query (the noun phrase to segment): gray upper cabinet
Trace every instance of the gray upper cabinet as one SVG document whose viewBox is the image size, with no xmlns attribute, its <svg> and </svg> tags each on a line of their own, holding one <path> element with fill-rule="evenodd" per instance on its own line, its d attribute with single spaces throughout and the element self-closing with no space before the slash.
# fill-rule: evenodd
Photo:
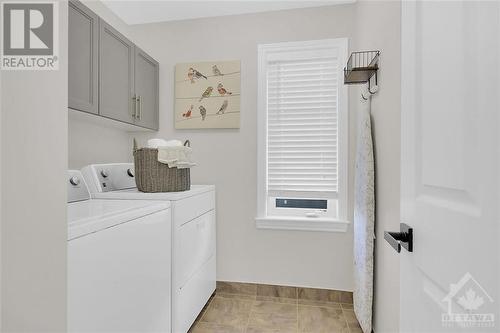
<svg viewBox="0 0 500 333">
<path fill-rule="evenodd" d="M 136 105 L 134 95 L 134 66 L 135 48 L 133 43 L 104 21 L 100 19 L 99 50 L 99 114 L 106 117 L 128 123 L 134 123 L 136 116 Z"/>
<path fill-rule="evenodd" d="M 137 105 L 137 111 L 136 124 L 143 127 L 158 130 L 159 116 L 158 112 L 159 108 L 159 98 L 158 94 L 159 88 L 159 63 L 139 48 L 135 47 L 135 93 Z"/>
<path fill-rule="evenodd" d="M 158 130 L 159 126 L 159 64 L 155 60 L 85 6 L 77 0 L 69 0 L 69 80 L 68 102 L 69 108 L 96 114 L 125 123 L 149 129 Z"/>
<path fill-rule="evenodd" d="M 91 113 L 98 113 L 98 33 L 99 19 L 97 15 L 79 2 L 70 0 L 69 4 L 68 57 L 68 104 L 70 108 Z"/>
</svg>

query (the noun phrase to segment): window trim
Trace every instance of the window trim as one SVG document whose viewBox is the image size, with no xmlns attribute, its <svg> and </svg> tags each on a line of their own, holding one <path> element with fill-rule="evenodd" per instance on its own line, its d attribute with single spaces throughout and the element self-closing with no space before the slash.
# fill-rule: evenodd
<svg viewBox="0 0 500 333">
<path fill-rule="evenodd" d="M 257 211 L 256 224 L 257 228 L 270 229 L 347 232 L 348 218 L 348 151 L 349 147 L 348 136 L 348 96 L 347 87 L 342 83 L 343 73 L 343 64 L 347 62 L 348 38 L 331 39 L 267 44 L 258 44 L 258 93 L 257 116 Z M 277 51 L 282 52 L 310 49 L 317 49 L 326 46 L 338 48 L 339 54 L 339 84 L 339 103 L 338 114 L 339 120 L 338 145 L 338 169 L 338 199 L 339 215 L 337 219 L 312 218 L 301 217 L 299 218 L 283 216 L 267 216 L 267 195 L 266 191 L 267 173 L 267 95 L 266 79 L 267 75 L 267 65 L 266 60 L 269 54 Z"/>
</svg>

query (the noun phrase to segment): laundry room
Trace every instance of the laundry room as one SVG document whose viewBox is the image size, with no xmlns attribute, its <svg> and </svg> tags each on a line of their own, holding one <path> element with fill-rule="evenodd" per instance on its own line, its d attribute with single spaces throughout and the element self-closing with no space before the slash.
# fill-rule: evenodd
<svg viewBox="0 0 500 333">
<path fill-rule="evenodd" d="M 0 0 L 0 130 L 0 332 L 18 332 L 315 333 L 456 332 L 498 332 L 499 266 L 484 258 L 484 250 L 498 258 L 500 160 L 498 154 L 499 101 L 500 87 L 500 1 L 389 1 L 345 0 L 268 1 L 74 0 L 45 1 Z"/>
<path fill-rule="evenodd" d="M 221 319 L 216 308 L 253 307 L 249 302 L 223 299 L 225 287 L 230 293 L 243 294 L 242 299 L 255 295 L 269 301 L 276 299 L 307 304 L 326 304 L 327 317 L 339 318 L 332 323 L 308 323 L 316 308 L 303 314 L 305 325 L 319 325 L 316 329 L 321 331 L 323 325 L 349 329 L 346 318 L 354 318 L 352 291 L 354 286 L 353 253 L 352 205 L 353 193 L 347 190 L 354 183 L 354 172 L 349 172 L 355 159 L 355 117 L 347 114 L 349 91 L 337 78 L 342 75 L 351 51 L 355 51 L 357 28 L 357 5 L 349 2 L 317 7 L 304 3 L 280 10 L 271 10 L 262 3 L 252 10 L 243 2 L 233 8 L 239 14 L 220 16 L 208 4 L 195 11 L 201 17 L 193 17 L 177 2 L 175 11 L 186 15 L 163 17 L 157 13 L 171 11 L 173 4 L 142 5 L 127 2 L 84 2 L 84 5 L 111 27 L 100 27 L 99 46 L 113 37 L 134 45 L 151 58 L 156 76 L 145 85 L 157 94 L 138 102 L 133 99 L 139 95 L 137 83 L 137 51 L 131 51 L 135 56 L 135 78 L 130 79 L 125 68 L 105 70 L 104 66 L 117 66 L 117 54 L 107 61 L 104 54 L 98 54 L 99 74 L 97 100 L 98 116 L 81 111 L 82 106 L 71 108 L 69 115 L 69 169 L 93 168 L 93 178 L 97 183 L 113 183 L 113 172 L 125 172 L 132 164 L 121 170 L 114 164 L 137 162 L 138 155 L 134 151 L 134 140 L 138 149 L 147 148 L 149 139 L 189 141 L 193 165 L 190 169 L 191 189 L 204 185 L 213 186 L 213 210 L 216 245 L 213 263 L 219 296 L 213 299 L 206 315 L 196 319 L 215 288 L 196 286 L 199 299 L 186 299 L 192 313 L 185 309 L 179 310 L 186 318 L 176 319 L 176 288 L 172 289 L 172 327 L 174 332 L 186 332 L 192 325 L 202 331 L 245 327 L 246 315 L 237 313 L 234 318 Z M 316 215 L 310 223 L 299 215 L 288 220 L 267 218 L 278 214 L 263 212 L 259 207 L 273 199 L 261 191 L 261 178 L 270 177 L 261 163 L 263 143 L 258 140 L 264 134 L 260 110 L 264 108 L 260 90 L 265 74 L 261 63 L 279 52 L 302 50 L 289 57 L 304 57 L 308 53 L 333 54 L 335 58 L 331 64 L 322 65 L 329 58 L 321 58 L 318 63 L 289 69 L 303 75 L 310 69 L 312 75 L 291 91 L 292 101 L 310 93 L 311 80 L 322 80 L 321 87 L 338 89 L 339 110 L 333 122 L 323 115 L 296 115 L 305 123 L 323 122 L 318 131 L 300 126 L 289 127 L 293 131 L 303 130 L 285 146 L 312 135 L 328 144 L 328 131 L 338 134 L 342 144 L 339 164 L 329 156 L 338 148 L 326 146 L 317 156 L 300 150 L 315 150 L 305 141 L 297 145 L 299 154 L 292 152 L 290 162 L 299 162 L 289 170 L 278 169 L 288 180 L 278 175 L 273 183 L 283 183 L 280 196 L 297 197 L 286 183 L 297 179 L 302 195 L 312 191 L 322 192 L 323 187 L 339 188 L 339 200 L 331 199 L 327 192 L 319 193 L 317 203 L 325 202 L 332 210 L 272 208 L 278 211 Z M 300 319 L 294 315 L 297 306 L 285 305 L 278 309 L 263 310 L 270 318 L 262 323 L 250 320 L 249 329 L 278 328 L 293 332 Z M 386 87 L 396 83 L 397 72 L 391 59 L 397 59 L 399 34 L 395 31 L 385 34 Z M 335 105 L 332 95 L 321 90 L 310 96 L 319 96 L 316 102 L 306 98 L 293 105 L 298 113 L 302 104 L 312 108 Z M 125 192 L 133 183 L 117 188 L 102 188 L 98 198 L 126 199 Z M 123 94 L 129 93 L 129 100 L 109 100 L 100 94 L 105 90 L 115 99 L 120 94 L 114 90 L 116 83 L 135 80 L 135 88 L 123 86 Z M 72 69 L 71 60 L 72 47 L 81 48 L 82 42 L 69 37 L 69 87 L 73 70 L 78 76 L 85 64 L 81 63 Z M 334 171 L 338 168 L 343 179 L 338 184 L 328 172 L 320 182 L 313 174 L 322 171 L 322 166 Z M 142 107 L 143 119 L 151 111 L 155 121 L 145 125 L 133 114 Z M 386 3 L 384 17 L 396 17 L 399 6 Z M 189 209 L 205 204 L 206 193 L 202 193 Z M 172 261 L 177 261 L 176 242 L 178 238 L 174 229 Z M 293 119 L 283 125 L 277 124 L 271 128 L 286 130 L 288 124 L 301 124 Z M 397 102 L 397 95 L 390 92 L 384 104 Z M 223 114 L 216 114 L 225 100 L 230 104 Z M 315 74 L 321 67 L 332 79 Z M 286 316 L 283 323 L 274 323 L 274 316 Z M 112 106 L 121 107 L 125 113 L 118 116 Z M 359 103 L 359 97 L 354 95 L 351 108 Z M 359 328 L 355 319 L 350 328 L 353 332 Z M 339 314 L 334 307 L 345 302 Z M 136 198 L 154 198 L 149 193 Z M 194 247 L 196 241 L 182 238 Z M 304 171 L 313 175 L 308 182 Z M 108 172 L 108 181 L 99 173 Z M 321 169 L 308 169 L 317 163 Z M 157 106 L 151 104 L 151 99 L 157 99 Z M 72 13 L 70 2 L 70 36 Z M 267 72 L 273 73 L 270 62 Z M 172 195 L 162 195 L 168 201 Z M 376 49 L 384 45 L 372 44 Z M 305 167 L 302 173 L 295 169 Z"/>
</svg>

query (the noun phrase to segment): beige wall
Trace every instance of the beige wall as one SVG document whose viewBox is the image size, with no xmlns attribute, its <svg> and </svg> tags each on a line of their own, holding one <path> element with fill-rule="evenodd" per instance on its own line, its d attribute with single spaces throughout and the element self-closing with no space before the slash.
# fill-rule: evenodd
<svg viewBox="0 0 500 333">
<path fill-rule="evenodd" d="M 88 117 L 75 117 L 75 113 L 70 113 L 68 124 L 68 143 L 69 147 L 68 154 L 68 169 L 81 169 L 83 166 L 94 163 L 103 163 L 130 162 L 132 159 L 132 139 L 129 138 L 129 133 L 124 130 L 109 125 L 105 126 L 101 125 L 96 119 L 90 121 L 84 119 Z"/>
<path fill-rule="evenodd" d="M 379 83 L 380 91 L 372 97 L 371 113 L 375 147 L 376 171 L 376 237 L 375 258 L 374 331 L 378 333 L 395 332 L 399 331 L 399 258 L 397 254 L 384 240 L 383 236 L 384 230 L 399 230 L 400 172 L 400 67 L 400 34 L 400 3 L 396 1 L 358 1 L 356 5 L 356 13 L 357 31 L 355 43 L 357 49 L 362 50 L 377 49 L 381 51 Z M 356 95 L 359 96 L 362 87 L 358 87 Z M 357 106 L 362 106 L 358 101 Z"/>
<path fill-rule="evenodd" d="M 345 233 L 335 233 L 265 230 L 256 229 L 254 219 L 256 215 L 257 99 L 257 44 L 262 43 L 308 40 L 341 37 L 354 37 L 354 5 L 338 6 L 222 17 L 132 26 L 132 39 L 160 62 L 160 132 L 156 134 L 133 134 L 144 141 L 153 136 L 168 138 L 190 139 L 195 152 L 195 157 L 198 164 L 192 171 L 193 183 L 214 183 L 217 187 L 217 223 L 218 279 L 223 280 L 281 284 L 352 290 L 352 229 Z M 237 130 L 175 130 L 173 122 L 174 88 L 174 65 L 186 61 L 241 60 L 241 128 Z"/>
<path fill-rule="evenodd" d="M 0 132 L 1 152 L 1 263 L 2 326 L 0 330 L 4 332 L 64 332 L 66 327 L 66 237 L 67 233 L 66 210 L 67 125 L 67 3 L 59 2 L 60 67 L 58 71 L 2 71 L 1 128 Z"/>
</svg>

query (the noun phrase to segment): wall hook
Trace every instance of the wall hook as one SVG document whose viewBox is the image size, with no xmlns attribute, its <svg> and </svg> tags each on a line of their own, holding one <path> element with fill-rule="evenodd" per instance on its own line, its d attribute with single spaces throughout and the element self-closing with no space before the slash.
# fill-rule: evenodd
<svg viewBox="0 0 500 333">
<path fill-rule="evenodd" d="M 371 76 L 368 80 L 368 92 L 372 95 L 378 92 L 378 76 L 376 71 L 373 75 L 375 78 L 375 90 L 373 91 L 370 89 L 372 88 L 371 81 Z"/>
</svg>

